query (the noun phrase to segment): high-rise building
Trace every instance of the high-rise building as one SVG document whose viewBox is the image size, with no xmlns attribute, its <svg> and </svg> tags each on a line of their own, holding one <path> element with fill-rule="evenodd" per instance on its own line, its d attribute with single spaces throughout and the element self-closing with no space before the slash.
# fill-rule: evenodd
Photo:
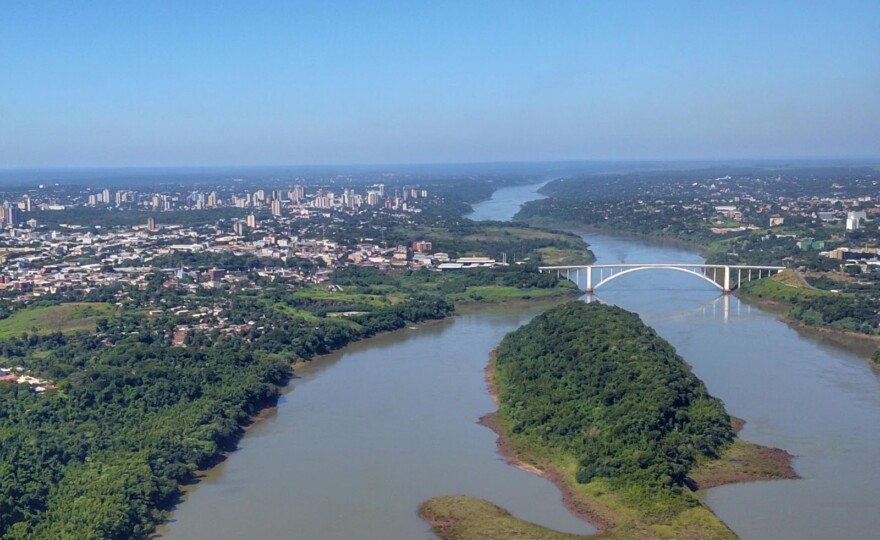
<svg viewBox="0 0 880 540">
<path fill-rule="evenodd" d="M 147 229 L 150 231 L 156 231 L 157 229 L 156 230 L 155 218 L 151 216 L 152 217 L 148 217 L 147 225 Z"/>
<path fill-rule="evenodd" d="M 305 197 L 304 187 L 299 185 L 295 185 L 291 191 L 289 196 L 291 200 L 295 203 L 300 203 Z"/>
<path fill-rule="evenodd" d="M 255 228 L 257 227 L 257 223 L 256 218 L 254 214 L 251 214 L 247 216 L 247 226 L 251 228 Z"/>
<path fill-rule="evenodd" d="M 102 191 L 102 195 L 101 199 L 104 204 L 109 204 L 110 200 L 110 191 L 106 188 Z"/>
<path fill-rule="evenodd" d="M 20 224 L 20 209 L 15 205 L 11 205 L 8 201 L 4 203 L 2 211 L 3 223 L 5 227 L 14 227 Z"/>
<path fill-rule="evenodd" d="M 278 217 L 282 215 L 282 210 L 281 203 L 280 199 L 272 199 L 271 210 L 273 216 Z"/>
<path fill-rule="evenodd" d="M 861 222 L 867 218 L 866 211 L 851 211 L 847 213 L 845 227 L 847 231 L 855 231 L 861 229 Z"/>
</svg>

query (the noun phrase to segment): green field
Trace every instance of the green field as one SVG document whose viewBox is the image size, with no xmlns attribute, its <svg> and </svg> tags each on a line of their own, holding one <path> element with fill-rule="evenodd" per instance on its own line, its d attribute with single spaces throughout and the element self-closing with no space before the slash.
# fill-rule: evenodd
<svg viewBox="0 0 880 540">
<path fill-rule="evenodd" d="M 63 304 L 54 306 L 29 308 L 15 312 L 9 317 L 0 321 L 0 337 L 18 336 L 25 332 L 30 333 L 45 334 L 55 332 L 95 331 L 98 319 L 112 316 L 116 306 L 103 303 L 91 303 L 81 302 Z"/>
<path fill-rule="evenodd" d="M 748 298 L 786 303 L 791 303 L 799 298 L 821 296 L 834 296 L 838 294 L 807 287 L 799 277 L 791 270 L 785 270 L 771 277 L 744 283 L 739 289 L 739 293 Z"/>
<path fill-rule="evenodd" d="M 495 241 L 501 239 L 539 239 L 556 240 L 567 243 L 572 242 L 573 238 L 569 235 L 562 233 L 526 227 L 508 226 L 486 226 L 482 233 L 471 234 L 464 237 L 463 240 L 474 241 Z"/>
<path fill-rule="evenodd" d="M 378 307 L 382 307 L 398 303 L 402 299 L 398 296 L 390 296 L 352 293 L 335 291 L 313 287 L 312 288 L 304 289 L 293 294 L 294 298 L 295 297 L 318 301 L 323 300 L 356 304 L 363 304 Z"/>
<path fill-rule="evenodd" d="M 506 286 L 489 285 L 485 286 L 468 286 L 465 292 L 448 294 L 448 298 L 455 303 L 464 302 L 500 302 L 514 300 L 525 300 L 542 298 L 559 297 L 577 293 L 577 289 L 573 284 L 569 285 L 565 282 L 561 282 L 559 286 L 552 288 L 522 288 Z"/>
<path fill-rule="evenodd" d="M 589 264 L 595 261 L 595 258 L 588 252 L 581 249 L 565 249 L 554 247 L 547 247 L 538 249 L 541 259 L 542 264 L 547 265 L 580 265 Z"/>
</svg>

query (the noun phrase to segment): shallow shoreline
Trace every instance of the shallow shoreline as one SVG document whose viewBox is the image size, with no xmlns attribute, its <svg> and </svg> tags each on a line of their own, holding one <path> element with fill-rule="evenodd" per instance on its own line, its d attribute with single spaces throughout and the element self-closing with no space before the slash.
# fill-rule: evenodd
<svg viewBox="0 0 880 540">
<path fill-rule="evenodd" d="M 737 291 L 733 291 L 734 295 L 743 302 L 755 306 L 776 316 L 777 320 L 798 331 L 828 338 L 834 338 L 833 344 L 840 347 L 856 349 L 866 346 L 880 347 L 880 336 L 821 326 L 809 325 L 786 316 L 791 307 L 789 303 L 762 298 L 756 298 L 745 294 L 741 294 Z M 869 353 L 865 360 L 876 369 L 880 369 L 880 365 L 872 360 Z"/>
<path fill-rule="evenodd" d="M 733 443 L 719 459 L 696 467 L 692 471 L 693 478 L 689 477 L 688 487 L 693 491 L 702 491 L 723 485 L 748 482 L 799 478 L 792 465 L 793 456 L 782 449 L 766 447 L 735 438 Z M 533 465 L 524 461 L 518 455 L 509 437 L 498 421 L 497 411 L 486 414 L 478 420 L 480 424 L 494 431 L 497 436 L 497 452 L 507 463 L 522 470 L 546 478 L 561 491 L 563 504 L 572 514 L 596 527 L 598 535 L 612 533 L 616 523 L 616 510 L 606 507 L 599 501 L 593 506 L 572 488 L 570 481 L 563 472 L 548 464 Z M 499 404 L 498 388 L 494 378 L 495 372 L 496 352 L 492 351 L 485 369 L 487 389 L 497 408 Z M 433 526 L 445 531 L 451 524 L 441 521 L 434 524 L 423 509 L 427 502 L 420 507 L 420 515 Z M 735 434 L 743 428 L 745 420 L 731 416 L 732 427 Z"/>
<path fill-rule="evenodd" d="M 497 452 L 510 465 L 522 470 L 545 478 L 555 485 L 561 492 L 563 505 L 575 516 L 591 524 L 597 529 L 597 533 L 601 533 L 611 529 L 612 523 L 607 519 L 594 510 L 581 503 L 576 495 L 565 480 L 562 473 L 549 467 L 541 468 L 532 465 L 521 460 L 517 455 L 506 432 L 498 424 L 497 411 L 488 413 L 480 418 L 478 423 L 494 431 L 497 436 Z M 497 386 L 494 381 L 494 370 L 496 354 L 493 350 L 489 356 L 489 361 L 485 369 L 487 389 L 497 408 L 499 402 Z"/>
<path fill-rule="evenodd" d="M 293 374 L 284 385 L 277 386 L 279 398 L 292 389 L 291 382 L 296 379 L 298 374 L 318 364 L 323 359 L 339 353 L 349 347 L 378 337 L 414 329 L 419 329 L 442 323 L 457 316 L 460 308 L 465 312 L 488 308 L 495 306 L 521 306 L 545 303 L 550 304 L 581 296 L 584 292 L 577 289 L 557 295 L 527 299 L 519 298 L 496 301 L 478 301 L 456 304 L 454 313 L 439 319 L 429 319 L 394 330 L 380 332 L 371 336 L 352 341 L 337 350 L 316 356 L 307 361 L 293 361 L 289 364 Z M 265 406 L 249 418 L 248 422 L 242 425 L 240 435 L 232 442 L 234 446 L 230 449 L 221 449 L 207 467 L 198 469 L 193 472 L 192 477 L 178 484 L 178 498 L 167 510 L 169 514 L 166 518 L 155 522 L 155 529 L 144 538 L 153 539 L 162 538 L 167 531 L 166 527 L 173 519 L 173 514 L 177 507 L 185 502 L 206 476 L 239 450 L 238 445 L 246 434 L 260 423 L 278 411 L 277 398 L 275 403 Z"/>
</svg>

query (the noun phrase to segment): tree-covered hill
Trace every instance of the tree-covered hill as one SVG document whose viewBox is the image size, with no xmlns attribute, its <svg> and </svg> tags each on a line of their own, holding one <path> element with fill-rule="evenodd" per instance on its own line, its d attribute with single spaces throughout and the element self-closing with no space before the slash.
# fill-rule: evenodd
<svg viewBox="0 0 880 540">
<path fill-rule="evenodd" d="M 734 439 L 729 419 L 720 400 L 713 397 L 666 341 L 661 338 L 635 314 L 616 307 L 596 303 L 570 302 L 550 310 L 506 337 L 498 348 L 495 379 L 499 387 L 500 413 L 513 433 L 542 446 L 557 448 L 578 457 L 577 481 L 583 484 L 600 477 L 619 483 L 676 490 L 683 486 L 689 470 L 701 458 L 714 458 Z"/>
</svg>

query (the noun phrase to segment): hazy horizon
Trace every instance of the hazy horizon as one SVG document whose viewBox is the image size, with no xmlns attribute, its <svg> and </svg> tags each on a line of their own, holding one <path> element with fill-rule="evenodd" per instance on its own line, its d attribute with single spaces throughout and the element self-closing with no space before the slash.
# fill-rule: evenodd
<svg viewBox="0 0 880 540">
<path fill-rule="evenodd" d="M 742 2 L 722 6 L 699 2 L 561 3 L 447 2 L 441 4 L 313 2 L 220 5 L 212 2 L 75 4 L 64 2 L 29 2 L 7 5 L 0 23 L 0 115 L 0 169 L 163 167 L 357 166 L 606 161 L 704 161 L 875 160 L 880 158 L 880 37 L 875 30 L 880 4 L 868 1 Z"/>
</svg>

